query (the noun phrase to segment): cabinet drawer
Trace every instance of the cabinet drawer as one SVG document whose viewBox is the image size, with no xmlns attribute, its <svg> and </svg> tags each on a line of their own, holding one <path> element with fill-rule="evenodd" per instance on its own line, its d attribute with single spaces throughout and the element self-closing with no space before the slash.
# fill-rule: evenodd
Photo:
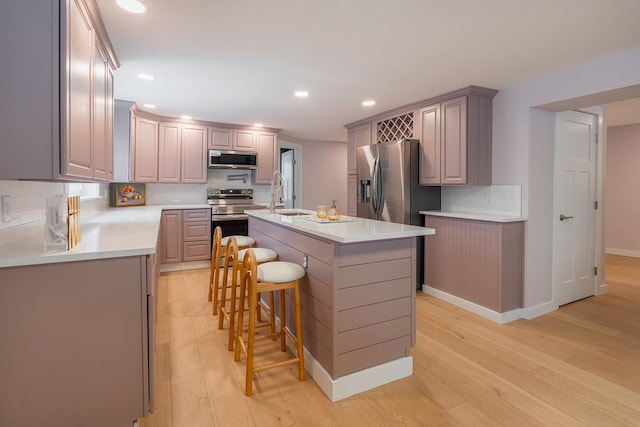
<svg viewBox="0 0 640 427">
<path fill-rule="evenodd" d="M 190 209 L 183 211 L 184 222 L 197 221 L 206 221 L 211 222 L 211 209 Z"/>
<path fill-rule="evenodd" d="M 211 220 L 197 222 L 196 221 L 183 223 L 183 241 L 186 242 L 204 240 L 210 241 Z"/>
<path fill-rule="evenodd" d="M 211 253 L 210 241 L 197 241 L 195 242 L 185 242 L 183 250 L 183 261 L 187 262 L 188 261 L 205 260 L 210 259 Z"/>
</svg>

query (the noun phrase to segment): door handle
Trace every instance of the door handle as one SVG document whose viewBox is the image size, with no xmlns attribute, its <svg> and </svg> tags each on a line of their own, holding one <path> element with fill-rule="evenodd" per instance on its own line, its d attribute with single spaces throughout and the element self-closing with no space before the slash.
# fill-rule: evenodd
<svg viewBox="0 0 640 427">
<path fill-rule="evenodd" d="M 564 214 L 560 214 L 560 221 L 564 221 L 567 220 L 575 218 L 572 216 L 565 216 Z"/>
</svg>

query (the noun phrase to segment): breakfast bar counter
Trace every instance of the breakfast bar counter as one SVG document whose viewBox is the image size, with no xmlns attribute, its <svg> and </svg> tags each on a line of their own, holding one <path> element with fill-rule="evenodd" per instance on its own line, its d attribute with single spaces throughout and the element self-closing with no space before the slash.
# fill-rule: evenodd
<svg viewBox="0 0 640 427">
<path fill-rule="evenodd" d="M 303 316 L 303 338 L 307 370 L 329 398 L 336 401 L 412 374 L 413 364 L 409 349 L 415 345 L 416 335 L 415 328 L 416 236 L 435 234 L 435 229 L 342 216 L 342 222 L 320 222 L 311 211 L 292 211 L 282 210 L 272 214 L 267 211 L 249 211 L 249 235 L 256 239 L 257 246 L 275 250 L 281 259 L 302 265 L 306 270 L 306 275 L 301 281 L 301 300 Z M 292 297 L 288 295 L 287 310 L 293 310 Z M 294 318 L 288 313 L 287 320 Z"/>
</svg>

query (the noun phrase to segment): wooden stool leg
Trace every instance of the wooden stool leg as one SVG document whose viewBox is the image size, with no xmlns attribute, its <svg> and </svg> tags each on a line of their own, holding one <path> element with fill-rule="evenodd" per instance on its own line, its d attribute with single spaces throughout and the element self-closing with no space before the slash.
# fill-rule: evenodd
<svg viewBox="0 0 640 427">
<path fill-rule="evenodd" d="M 286 327 L 286 317 L 285 290 L 281 289 L 279 292 L 280 318 L 280 329 L 281 349 L 282 353 L 286 351 L 286 335 L 284 331 Z"/>
<path fill-rule="evenodd" d="M 222 329 L 224 325 L 224 316 L 221 309 L 225 306 L 226 302 L 227 288 L 228 284 L 227 280 L 228 276 L 228 272 L 226 268 L 225 268 L 222 286 L 221 287 L 221 297 L 219 302 L 220 306 L 219 312 L 219 316 L 218 329 Z M 215 302 L 214 305 L 215 307 Z"/>
<path fill-rule="evenodd" d="M 218 315 L 219 292 L 220 292 L 219 286 L 220 282 L 219 271 L 219 265 L 217 265 L 213 277 L 213 285 L 214 287 L 213 292 L 212 315 Z M 219 259 L 218 262 L 219 264 Z"/>
<path fill-rule="evenodd" d="M 235 338 L 234 334 L 236 311 L 237 286 L 234 279 L 231 290 L 230 311 L 229 323 L 228 346 L 228 350 L 233 351 L 234 339 Z M 239 273 L 237 271 L 233 271 L 234 277 Z"/>
<path fill-rule="evenodd" d="M 234 361 L 239 363 L 240 359 L 240 352 L 241 348 L 244 348 L 243 333 L 244 313 L 244 309 L 247 289 L 246 282 L 246 270 L 244 270 L 241 276 L 240 291 L 240 298 L 239 302 L 238 313 L 236 337 L 236 342 L 234 356 Z"/>
<path fill-rule="evenodd" d="M 208 302 L 211 302 L 212 300 L 212 290 L 214 271 L 213 273 L 213 268 L 211 268 L 210 273 L 209 279 L 208 294 Z M 213 259 L 212 262 L 213 264 Z"/>
<path fill-rule="evenodd" d="M 256 289 L 252 286 L 250 286 L 249 293 L 249 314 L 248 337 L 247 349 L 246 372 L 246 387 L 245 392 L 246 396 L 252 396 L 252 385 L 254 369 L 253 368 L 255 341 L 255 331 L 256 313 L 255 308 L 257 304 L 257 294 Z"/>
<path fill-rule="evenodd" d="M 269 294 L 270 316 L 269 323 L 270 321 L 270 332 L 273 338 L 271 338 L 275 341 L 277 337 L 276 334 L 275 310 L 275 296 L 274 291 L 270 291 Z"/>
<path fill-rule="evenodd" d="M 299 376 L 299 380 L 302 381 L 305 379 L 304 358 L 304 353 L 302 333 L 302 324 L 301 313 L 300 298 L 299 285 L 297 281 L 294 288 L 295 319 L 296 337 L 297 348 L 299 363 L 298 362 Z"/>
</svg>

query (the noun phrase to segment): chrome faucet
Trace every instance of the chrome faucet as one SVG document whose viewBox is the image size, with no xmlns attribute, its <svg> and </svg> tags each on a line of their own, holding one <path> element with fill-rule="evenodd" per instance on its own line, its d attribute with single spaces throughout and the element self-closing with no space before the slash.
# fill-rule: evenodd
<svg viewBox="0 0 640 427">
<path fill-rule="evenodd" d="M 282 181 L 282 176 L 279 170 L 275 170 L 271 178 L 270 186 L 270 190 L 271 198 L 269 206 L 269 213 L 275 213 L 276 199 L 277 195 L 283 190 Z"/>
</svg>

